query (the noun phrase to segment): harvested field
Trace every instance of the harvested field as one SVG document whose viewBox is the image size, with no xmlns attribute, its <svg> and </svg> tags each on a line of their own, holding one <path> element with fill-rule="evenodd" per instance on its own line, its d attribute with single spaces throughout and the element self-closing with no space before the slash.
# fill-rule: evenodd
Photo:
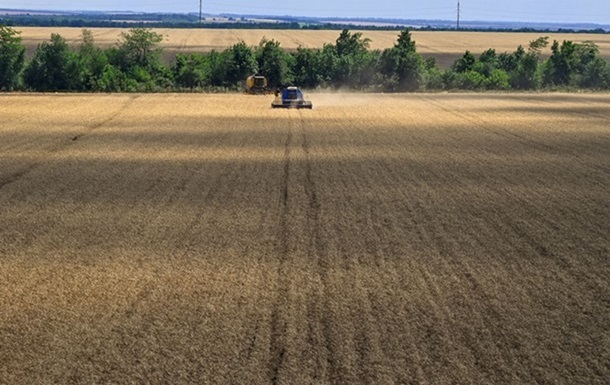
<svg viewBox="0 0 610 385">
<path fill-rule="evenodd" d="M 418 52 L 427 57 L 434 56 L 442 66 L 447 66 L 468 50 L 478 55 L 489 48 L 494 48 L 498 52 L 512 52 L 520 45 L 527 47 L 529 42 L 547 34 L 551 42 L 569 40 L 580 43 L 586 41 L 595 42 L 599 47 L 601 55 L 610 62 L 610 35 L 597 34 L 525 33 L 463 32 L 439 31 L 413 31 L 412 35 L 417 44 Z M 263 37 L 278 40 L 285 49 L 294 50 L 300 46 L 308 48 L 320 48 L 326 43 L 334 43 L 341 31 L 323 30 L 258 30 L 224 29 L 153 29 L 166 37 L 162 45 L 167 56 L 172 57 L 181 52 L 208 52 L 212 50 L 223 50 L 242 40 L 249 45 L 257 46 Z M 58 33 L 68 40 L 71 45 L 80 44 L 82 28 L 58 28 L 19 27 L 24 44 L 28 47 L 28 52 L 32 53 L 40 42 L 49 40 L 51 33 Z M 370 49 L 382 49 L 392 47 L 396 42 L 399 31 L 361 31 L 363 36 L 371 39 Z M 97 44 L 103 48 L 116 44 L 120 33 L 126 29 L 103 28 L 91 28 Z M 542 53 L 550 55 L 550 46 Z"/>
<path fill-rule="evenodd" d="M 0 384 L 88 384 L 93 383 L 220 384 L 605 384 L 610 375 L 610 259 L 609 227 L 610 143 L 610 95 L 578 94 L 444 94 L 374 95 L 310 94 L 315 110 L 271 110 L 269 96 L 221 95 L 0 95 Z"/>
</svg>

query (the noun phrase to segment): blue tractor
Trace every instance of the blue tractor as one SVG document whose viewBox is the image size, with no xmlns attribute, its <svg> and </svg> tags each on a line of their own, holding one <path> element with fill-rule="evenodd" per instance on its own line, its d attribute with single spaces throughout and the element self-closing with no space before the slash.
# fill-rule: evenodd
<svg viewBox="0 0 610 385">
<path fill-rule="evenodd" d="M 303 93 L 301 89 L 297 87 L 291 86 L 284 89 L 280 91 L 276 91 L 276 96 L 275 100 L 271 103 L 272 108 L 295 108 L 299 109 L 303 108 L 308 109 L 314 108 L 311 102 L 304 99 Z"/>
</svg>

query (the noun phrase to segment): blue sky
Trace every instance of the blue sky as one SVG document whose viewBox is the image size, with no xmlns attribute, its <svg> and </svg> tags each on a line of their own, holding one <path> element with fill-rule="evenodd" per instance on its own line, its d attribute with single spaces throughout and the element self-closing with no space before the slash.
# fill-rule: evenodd
<svg viewBox="0 0 610 385">
<path fill-rule="evenodd" d="M 455 19 L 457 0 L 429 0 L 425 1 L 399 0 L 298 0 L 283 2 L 276 0 L 259 0 L 255 1 L 235 0 L 203 0 L 204 13 L 233 13 L 269 15 L 318 16 L 370 17 L 383 17 L 437 19 Z M 591 22 L 605 24 L 610 24 L 610 0 L 493 0 L 461 0 L 462 20 L 564 22 Z M 0 8 L 52 9 L 61 10 L 139 11 L 144 12 L 198 12 L 199 0 L 152 0 L 148 1 L 134 0 L 79 1 L 71 0 L 0 0 Z"/>
</svg>

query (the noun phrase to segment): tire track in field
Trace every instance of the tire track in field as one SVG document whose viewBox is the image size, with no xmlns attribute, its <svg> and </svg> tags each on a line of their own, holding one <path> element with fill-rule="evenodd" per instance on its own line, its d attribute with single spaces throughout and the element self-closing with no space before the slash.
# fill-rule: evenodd
<svg viewBox="0 0 610 385">
<path fill-rule="evenodd" d="M 271 326 L 270 343 L 269 352 L 270 350 L 269 377 L 272 384 L 275 385 L 279 383 L 280 371 L 283 364 L 286 352 L 286 342 L 287 319 L 285 313 L 287 308 L 290 283 L 287 272 L 287 261 L 289 257 L 289 218 L 290 214 L 289 199 L 289 188 L 291 169 L 291 150 L 293 138 L 292 128 L 289 126 L 288 131 L 284 145 L 283 168 L 280 196 L 280 202 L 281 210 L 279 226 L 279 261 L 277 269 L 277 275 L 279 282 L 277 296 L 272 310 L 270 322 Z"/>
<path fill-rule="evenodd" d="M 485 335 L 484 341 L 493 341 L 496 351 L 491 353 L 497 357 L 497 363 L 488 363 L 482 368 L 487 372 L 506 377 L 505 381 L 509 381 L 510 373 L 506 373 L 505 368 L 515 367 L 523 357 L 516 358 L 514 354 L 506 351 L 505 346 L 523 346 L 529 342 L 524 339 L 514 340 L 516 336 L 504 333 L 498 325 L 510 323 L 495 300 L 491 291 L 485 290 L 485 280 L 480 278 L 483 274 L 466 259 L 457 259 L 451 260 L 445 257 L 455 267 L 454 272 L 471 286 L 474 292 L 481 298 L 481 302 L 489 305 L 482 307 L 473 307 L 472 310 L 474 315 L 481 320 L 480 329 Z M 552 243 L 545 246 L 542 236 L 526 223 L 517 222 L 514 215 L 503 215 L 503 219 L 497 222 L 500 234 L 511 233 L 516 235 L 518 239 L 523 240 L 524 250 L 529 249 L 527 254 L 531 252 L 545 260 L 553 260 L 564 274 L 573 275 L 574 281 L 591 281 L 573 274 L 573 267 L 568 264 L 574 261 L 559 252 L 555 254 Z M 491 344 L 483 345 L 476 339 L 466 339 L 464 345 L 481 354 L 489 353 Z M 462 249 L 464 247 L 447 236 L 442 236 L 438 239 L 445 245 L 441 249 L 457 250 L 458 254 L 469 251 Z M 546 220 L 550 212 L 540 211 L 539 207 L 533 207 L 532 209 L 541 213 L 537 216 L 544 218 L 549 229 L 555 226 L 554 230 L 559 231 L 556 222 Z M 452 234 L 441 221 L 439 225 L 439 233 Z M 484 244 L 480 244 L 484 253 L 493 253 Z M 520 199 L 525 207 L 533 204 L 528 200 Z M 497 198 L 490 200 L 501 201 L 503 195 L 496 192 Z M 434 223 L 433 219 L 427 219 L 426 223 Z M 531 371 L 530 375 L 536 377 L 536 373 Z M 599 288 L 593 292 L 603 292 Z M 543 377 L 542 382 L 546 382 Z"/>
<path fill-rule="evenodd" d="M 73 142 L 106 125 L 115 119 L 132 106 L 136 99 L 140 98 L 140 95 L 135 95 L 130 97 L 121 107 L 107 118 L 88 127 L 81 133 L 71 137 L 69 141 L 60 143 L 54 147 L 47 149 L 48 154 L 52 154 L 61 151 L 70 146 Z M 22 169 L 4 177 L 0 176 L 0 191 L 5 187 L 13 183 L 17 182 L 22 178 L 42 165 L 44 162 L 35 162 Z"/>
<path fill-rule="evenodd" d="M 513 133 L 508 130 L 499 127 L 500 132 L 489 127 L 493 122 L 488 121 L 489 124 L 482 123 L 478 115 L 471 113 L 462 111 L 458 112 L 435 101 L 422 97 L 423 100 L 439 108 L 448 113 L 470 122 L 476 126 L 485 130 L 491 133 L 496 134 L 511 140 L 517 138 L 516 142 L 536 149 L 544 153 L 549 153 L 559 158 L 566 154 L 577 160 L 580 165 L 587 169 L 594 169 L 602 172 L 594 178 L 592 176 L 589 180 L 599 180 L 601 184 L 605 178 L 605 173 L 609 170 L 602 165 L 591 164 L 584 159 L 577 153 L 572 150 L 543 144 L 543 148 L 536 146 L 537 140 L 532 140 L 532 144 L 527 137 Z M 530 205 L 532 211 L 542 213 L 537 217 L 544 221 L 550 213 L 546 212 L 543 216 L 544 211 L 537 207 L 533 207 L 530 201 L 518 196 L 512 198 L 521 200 L 524 206 Z M 563 191 L 564 197 L 568 196 L 576 201 L 581 200 L 581 196 L 576 192 L 565 189 Z M 550 255 L 542 245 L 529 244 L 544 257 Z M 555 196 L 546 197 L 537 193 L 536 198 L 551 200 L 556 200 Z M 580 210 L 567 209 L 572 210 L 574 215 L 581 217 Z M 588 222 L 584 216 L 580 222 L 586 227 Z M 515 230 L 520 225 L 516 224 L 511 230 Z M 551 222 L 547 222 L 547 226 L 556 225 Z M 500 177 L 504 178 L 506 176 L 496 175 L 496 179 Z M 519 235 L 523 230 L 514 232 Z M 509 135 L 502 135 L 504 131 Z M 459 184 L 459 179 L 454 182 Z"/>
<path fill-rule="evenodd" d="M 523 220 L 516 221 L 513 216 L 508 214 L 503 210 L 499 215 L 503 218 L 495 223 L 498 227 L 498 233 L 502 238 L 507 234 L 511 234 L 522 242 L 524 247 L 542 258 L 551 259 L 557 263 L 568 266 L 570 259 L 554 251 L 558 247 L 544 238 Z M 519 207 L 529 207 L 529 213 L 540 225 L 554 233 L 562 231 L 557 221 L 552 220 L 555 216 L 553 212 L 542 208 L 532 202 L 532 195 L 529 199 L 518 195 L 512 195 L 511 199 L 519 201 Z M 442 105 L 438 105 L 436 101 L 425 100 L 447 112 L 473 123 L 477 126 L 495 134 L 498 133 L 476 120 L 476 115 L 466 112 L 457 112 Z M 532 190 L 533 197 L 541 201 L 553 201 L 558 198 L 554 196 L 547 197 Z M 585 229 L 589 225 L 586 217 L 581 215 L 578 210 L 574 210 L 574 215 L 580 218 L 579 222 Z M 494 194 L 495 201 L 502 201 L 502 197 L 507 191 L 497 190 L 499 191 L 488 191 L 487 194 Z M 581 196 L 574 192 L 564 189 L 561 194 L 568 195 L 575 200 L 579 200 Z M 463 184 L 458 177 L 451 182 L 468 188 Z M 600 229 L 588 229 L 592 233 L 597 233 L 601 237 Z M 553 153 L 562 154 L 564 150 L 553 148 Z M 438 224 L 445 232 L 450 233 L 443 224 Z M 495 175 L 496 178 L 501 177 L 505 179 L 505 175 Z M 579 163 L 589 166 L 587 162 L 583 161 Z M 437 173 L 436 178 L 442 179 L 441 175 Z M 510 244 L 510 237 L 505 240 Z"/>
<path fill-rule="evenodd" d="M 515 382 L 506 368 L 516 367 L 523 358 L 518 358 L 505 347 L 525 345 L 527 341 L 506 333 L 497 325 L 510 324 L 510 320 L 498 304 L 493 290 L 489 288 L 489 280 L 478 278 L 484 277 L 485 269 L 477 270 L 477 265 L 471 265 L 468 258 L 452 258 L 456 255 L 467 255 L 471 253 L 480 255 L 493 254 L 494 250 L 484 243 L 478 249 L 479 253 L 472 253 L 470 240 L 459 240 L 451 236 L 456 233 L 451 222 L 441 221 L 431 215 L 430 206 L 419 206 L 415 215 L 406 215 L 401 218 L 424 218 L 422 230 L 427 230 L 431 236 L 427 240 L 421 239 L 422 244 L 433 245 L 439 255 L 436 259 L 439 268 L 431 278 L 429 273 L 433 270 L 419 269 L 428 285 L 425 297 L 429 298 L 430 309 L 437 319 L 434 323 L 443 327 L 436 329 L 444 334 L 442 340 L 449 341 L 450 350 L 458 351 L 458 347 L 467 353 L 466 347 L 482 356 L 491 352 L 496 361 L 482 360 L 477 363 L 484 373 L 495 374 L 507 382 Z M 453 319 L 452 309 L 444 307 L 434 307 L 445 299 L 444 286 L 439 289 L 437 276 L 438 272 L 451 272 L 451 276 L 459 277 L 460 281 L 467 283 L 466 287 L 472 287 L 472 292 L 477 293 L 483 306 L 471 306 L 473 325 L 477 325 L 478 331 L 484 333 L 484 342 L 479 341 L 476 337 L 475 329 L 470 326 L 463 329 L 467 331 L 472 330 L 472 338 L 465 338 L 456 342 L 449 331 L 450 327 L 443 325 L 443 320 Z M 433 207 L 435 202 L 441 203 L 448 198 L 458 206 L 459 200 L 450 199 L 455 195 L 441 196 L 434 193 L 436 189 L 434 184 L 428 185 L 427 181 L 431 180 L 453 182 L 453 178 L 459 175 L 434 167 L 429 167 L 427 178 L 417 178 L 426 186 L 427 193 L 419 201 L 430 202 Z M 449 361 L 446 366 L 451 367 L 459 378 L 464 378 L 468 373 L 462 371 L 459 362 Z M 505 221 L 515 219 L 513 214 L 501 221 L 503 233 L 511 233 L 510 229 L 506 230 Z M 502 191 L 495 191 L 494 201 L 502 201 Z M 412 205 L 413 198 L 404 195 L 404 205 Z M 535 245 L 527 243 L 525 247 L 530 246 L 533 252 L 540 254 Z M 435 347 L 434 342 L 427 350 L 434 351 Z M 401 175 L 396 174 L 395 178 L 400 179 Z M 381 175 L 387 171 L 379 170 Z M 470 307 L 470 300 L 465 300 Z M 471 236 L 469 239 L 479 239 Z M 493 340 L 493 345 L 488 342 Z M 504 268 L 500 264 L 499 269 Z"/>
<path fill-rule="evenodd" d="M 463 111 L 459 112 L 454 109 L 445 106 L 441 103 L 432 99 L 432 98 L 425 96 L 420 96 L 421 100 L 422 100 L 449 114 L 474 124 L 474 125 L 487 131 L 510 140 L 516 140 L 523 144 L 538 150 L 549 152 L 556 154 L 560 152 L 556 148 L 547 144 L 501 128 L 493 129 L 486 125 L 481 123 L 481 116 L 475 116 L 469 113 Z"/>
<path fill-rule="evenodd" d="M 546 148 L 537 148 L 538 150 L 546 153 L 550 153 L 554 156 L 561 158 L 566 154 L 577 160 L 580 165 L 587 169 L 587 173 L 590 174 L 590 169 L 594 169 L 602 173 L 591 174 L 589 178 L 590 182 L 596 181 L 600 186 L 604 183 L 607 173 L 610 169 L 601 164 L 592 164 L 585 159 L 582 155 L 571 148 L 567 148 L 560 146 L 542 145 Z M 498 135 L 496 131 L 488 126 L 498 122 L 491 121 L 471 112 L 463 111 L 458 111 L 442 105 L 435 101 L 427 100 L 427 101 L 452 114 L 466 120 L 487 131 Z M 520 139 L 516 142 L 533 147 L 527 142 L 531 140 L 527 136 L 514 133 L 506 129 L 498 127 L 501 131 Z M 581 200 L 581 196 L 576 192 L 571 191 L 564 189 L 562 193 L 564 197 L 568 196 L 576 201 Z M 542 245 L 530 244 L 536 250 L 540 252 L 542 256 L 548 256 L 551 254 Z M 539 213 L 538 218 L 545 221 L 548 216 L 548 212 L 541 211 L 539 207 L 531 207 L 532 210 Z M 513 199 L 519 199 L 524 206 L 530 205 L 532 203 L 520 196 L 514 196 Z M 537 198 L 544 199 L 557 200 L 556 196 L 552 196 L 546 197 L 537 193 Z M 580 216 L 581 211 L 568 208 L 575 216 Z M 588 220 L 583 217 L 581 223 L 586 227 Z M 556 225 L 551 222 L 547 222 L 548 226 Z M 520 226 L 514 223 L 513 230 Z M 531 142 L 538 143 L 538 140 L 532 139 Z M 514 231 L 519 234 L 525 230 Z M 551 151 L 546 151 L 547 147 Z M 509 135 L 505 137 L 510 139 Z M 581 203 L 586 205 L 586 202 Z M 489 124 L 481 123 L 485 122 Z"/>
<path fill-rule="evenodd" d="M 185 37 L 181 39 L 179 44 L 178 51 L 178 52 L 183 53 L 181 52 L 186 52 L 187 44 L 190 40 L 192 36 L 193 32 L 191 31 L 189 31 Z"/>
<path fill-rule="evenodd" d="M 572 157 L 582 164 L 606 172 L 610 171 L 610 167 L 605 167 L 601 165 L 590 164 L 578 153 L 573 150 L 568 149 L 548 144 L 547 143 L 522 134 L 517 133 L 501 127 L 492 128 L 488 125 L 481 122 L 486 120 L 479 115 L 463 111 L 458 111 L 449 107 L 445 106 L 441 103 L 426 96 L 420 96 L 421 100 L 425 101 L 447 113 L 469 122 L 480 128 L 510 140 L 515 140 L 524 145 L 533 148 L 537 150 L 555 155 L 568 155 Z"/>
<path fill-rule="evenodd" d="M 141 95 L 133 95 L 115 112 L 107 118 L 101 121 L 90 126 L 85 130 L 79 134 L 72 137 L 72 141 L 75 141 L 106 125 L 114 120 L 124 112 L 128 110 L 134 104 L 136 100 L 140 98 Z"/>
<path fill-rule="evenodd" d="M 310 325 L 308 332 L 313 333 L 316 328 L 321 328 L 322 341 L 316 341 L 312 333 L 307 339 L 314 342 L 314 350 L 316 345 L 321 344 L 324 350 L 325 358 L 318 357 L 314 374 L 321 373 L 327 377 L 318 380 L 325 380 L 331 383 L 339 383 L 338 365 L 336 361 L 337 352 L 332 340 L 332 327 L 333 321 L 331 317 L 332 311 L 329 292 L 329 278 L 330 263 L 322 239 L 320 217 L 321 207 L 318 196 L 316 184 L 312 174 L 313 163 L 310 150 L 311 146 L 303 119 L 303 113 L 299 110 L 299 117 L 302 140 L 301 146 L 304 156 L 305 173 L 304 178 L 304 187 L 307 200 L 306 222 L 307 240 L 307 260 L 316 262 L 320 284 L 316 293 L 317 300 L 308 306 L 308 321 Z M 320 309 L 320 301 L 322 304 Z"/>
<path fill-rule="evenodd" d="M 277 296 L 271 314 L 270 360 L 268 367 L 268 378 L 272 385 L 293 381 L 296 376 L 317 383 L 343 383 L 344 376 L 339 372 L 340 347 L 337 338 L 337 312 L 332 303 L 332 296 L 329 292 L 331 263 L 325 249 L 321 225 L 321 203 L 314 175 L 314 165 L 310 137 L 306 127 L 306 121 L 301 111 L 288 111 L 291 116 L 288 133 L 284 147 L 284 161 L 279 203 L 282 209 L 279 224 L 279 245 L 277 275 L 278 279 Z M 307 365 L 307 372 L 294 372 L 303 366 Z M 302 267 L 312 271 L 303 276 Z M 307 292 L 306 300 L 301 296 Z M 295 332 L 300 333 L 300 337 L 295 336 Z"/>
</svg>

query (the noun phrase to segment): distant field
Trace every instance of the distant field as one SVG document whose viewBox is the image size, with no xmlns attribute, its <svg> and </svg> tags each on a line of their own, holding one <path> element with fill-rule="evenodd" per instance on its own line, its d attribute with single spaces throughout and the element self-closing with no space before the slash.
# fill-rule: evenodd
<svg viewBox="0 0 610 385">
<path fill-rule="evenodd" d="M 179 52 L 207 52 L 213 49 L 222 50 L 242 40 L 250 45 L 257 45 L 263 37 L 280 41 L 284 48 L 292 50 L 300 46 L 311 48 L 320 48 L 326 43 L 333 43 L 341 31 L 249 30 L 213 29 L 155 29 L 166 37 L 162 45 L 169 57 Z M 543 34 L 534 33 L 430 32 L 414 31 L 413 36 L 417 43 L 418 51 L 425 56 L 436 56 L 441 65 L 447 66 L 467 50 L 478 54 L 489 48 L 494 48 L 499 52 L 514 51 L 519 44 L 527 46 L 528 42 L 541 36 Z M 21 27 L 23 41 L 32 53 L 38 43 L 49 39 L 51 33 L 59 33 L 74 45 L 80 41 L 81 28 L 47 28 Z M 575 42 L 592 41 L 598 45 L 603 56 L 610 62 L 610 35 L 586 34 L 548 34 L 550 40 L 571 40 Z M 361 31 L 365 37 L 371 38 L 371 49 L 382 49 L 390 47 L 395 43 L 398 35 L 398 31 Z M 97 43 L 101 46 L 110 46 L 117 42 L 121 29 L 92 28 Z M 551 51 L 547 49 L 547 54 Z"/>
<path fill-rule="evenodd" d="M 270 97 L 221 94 L 0 95 L 0 384 L 564 384 L 603 385 L 610 377 L 610 225 L 609 218 L 610 154 L 610 94 L 421 94 L 395 95 L 311 93 L 314 111 L 271 110 Z"/>
</svg>

